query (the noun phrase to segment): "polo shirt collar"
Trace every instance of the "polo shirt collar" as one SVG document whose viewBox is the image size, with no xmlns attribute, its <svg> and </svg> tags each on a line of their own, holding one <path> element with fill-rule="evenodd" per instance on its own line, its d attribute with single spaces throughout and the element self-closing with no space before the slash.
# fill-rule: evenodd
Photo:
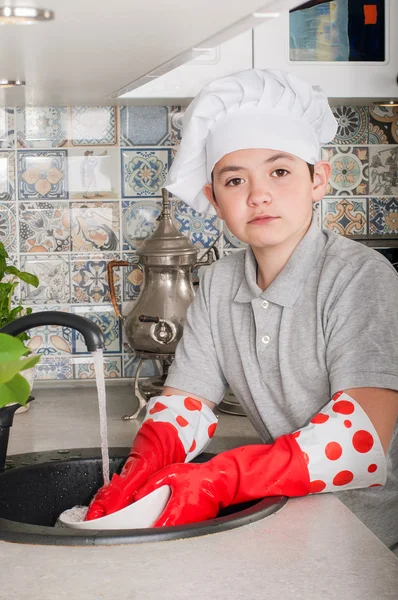
<svg viewBox="0 0 398 600">
<path fill-rule="evenodd" d="M 312 222 L 305 235 L 296 247 L 285 266 L 268 288 L 263 292 L 256 282 L 257 276 L 257 261 L 250 246 L 246 249 L 244 267 L 244 273 L 239 287 L 234 299 L 237 302 L 249 302 L 260 296 L 270 302 L 286 307 L 292 307 L 301 293 L 305 282 L 311 270 L 315 265 L 326 243 L 326 239 L 314 218 Z"/>
</svg>

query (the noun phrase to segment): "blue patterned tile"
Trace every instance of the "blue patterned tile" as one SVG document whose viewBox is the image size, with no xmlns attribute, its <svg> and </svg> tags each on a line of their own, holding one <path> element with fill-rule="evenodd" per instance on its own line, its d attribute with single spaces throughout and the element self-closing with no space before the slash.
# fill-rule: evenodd
<svg viewBox="0 0 398 600">
<path fill-rule="evenodd" d="M 394 196 L 398 195 L 398 146 L 376 146 L 369 146 L 370 166 L 370 193 L 373 194 L 383 196 L 393 195 Z"/>
<path fill-rule="evenodd" d="M 365 146 L 339 146 L 337 147 L 323 147 L 322 152 L 324 160 L 328 160 L 331 164 L 332 170 L 326 193 L 327 196 L 353 195 L 360 196 L 364 196 L 368 195 L 369 187 L 369 175 L 368 148 Z"/>
<path fill-rule="evenodd" d="M 132 378 L 135 376 L 140 360 L 141 359 L 134 354 L 125 354 L 123 357 L 123 374 L 124 378 Z M 149 360 L 145 360 L 142 368 L 140 373 L 140 377 L 147 377 L 156 376 L 160 374 L 157 366 L 155 361 Z"/>
<path fill-rule="evenodd" d="M 398 200 L 397 196 L 392 198 L 369 198 L 369 234 L 380 235 L 389 235 L 398 233 Z"/>
<path fill-rule="evenodd" d="M 332 107 L 332 111 L 338 123 L 338 130 L 332 143 L 339 145 L 368 144 L 369 111 L 367 106 L 345 106 L 340 106 Z"/>
<path fill-rule="evenodd" d="M 71 308 L 73 313 L 84 317 L 96 323 L 101 329 L 105 338 L 105 353 L 112 354 L 121 354 L 121 322 L 116 316 L 112 306 L 107 306 L 103 305 L 97 306 L 87 306 L 75 306 Z M 81 334 L 74 330 L 73 333 L 73 354 L 89 354 Z"/>
<path fill-rule="evenodd" d="M 22 299 L 34 304 L 51 304 L 66 303 L 70 302 L 70 287 L 69 256 L 65 255 L 47 254 L 40 254 L 38 255 L 30 254 L 21 257 L 21 269 L 37 275 L 39 279 L 39 286 L 35 288 L 24 283 L 22 286 Z"/>
<path fill-rule="evenodd" d="M 159 148 L 143 148 L 139 150 L 133 149 L 121 149 L 122 186 L 122 198 L 161 197 L 161 191 L 171 164 L 172 158 L 172 154 L 171 149 Z"/>
<path fill-rule="evenodd" d="M 124 300 L 136 300 L 140 293 L 143 280 L 143 270 L 138 266 L 139 258 L 137 255 L 130 253 L 124 253 L 123 259 L 129 262 L 131 266 L 123 268 L 123 296 Z"/>
<path fill-rule="evenodd" d="M 324 198 L 322 201 L 323 221 L 322 227 L 329 230 L 342 235 L 363 235 L 367 234 L 368 211 L 366 198 L 357 198 L 353 199 L 348 197 L 346 198 L 332 198 L 328 199 Z"/>
<path fill-rule="evenodd" d="M 16 235 L 17 231 L 16 224 L 16 207 L 15 203 L 6 203 L 0 202 L 0 240 L 4 245 L 7 252 L 10 253 L 16 252 Z"/>
<path fill-rule="evenodd" d="M 35 380 L 66 380 L 73 379 L 73 372 L 71 360 L 66 358 L 44 357 L 40 361 L 36 366 L 36 373 Z"/>
<path fill-rule="evenodd" d="M 225 222 L 223 224 L 223 228 L 224 248 L 226 249 L 243 248 L 247 247 L 247 244 L 238 239 L 234 234 L 230 231 Z"/>
<path fill-rule="evenodd" d="M 74 146 L 113 145 L 117 145 L 117 123 L 116 110 L 114 106 L 107 106 L 93 107 L 82 106 L 71 108 L 71 144 Z"/>
<path fill-rule="evenodd" d="M 14 137 L 15 131 L 15 113 L 14 108 L 8 108 L 0 107 L 0 148 L 13 148 L 15 145 Z"/>
<path fill-rule="evenodd" d="M 156 228 L 158 224 L 156 220 L 161 211 L 161 206 L 160 202 L 156 202 L 149 199 L 138 201 L 122 201 L 122 222 L 123 250 L 131 251 L 139 249 L 144 241 L 151 235 Z"/>
<path fill-rule="evenodd" d="M 53 148 L 66 146 L 68 137 L 67 132 L 68 124 L 66 107 L 17 107 L 16 123 L 17 133 L 17 143 L 19 148 Z"/>
<path fill-rule="evenodd" d="M 0 200 L 5 201 L 11 201 L 15 199 L 15 155 L 14 151 L 0 151 Z"/>
<path fill-rule="evenodd" d="M 119 249 L 119 202 L 97 202 L 87 201 L 85 202 L 75 202 L 71 203 L 71 220 L 72 250 L 75 252 L 83 252 L 114 251 Z"/>
<path fill-rule="evenodd" d="M 205 216 L 195 211 L 182 201 L 176 201 L 174 204 L 174 222 L 180 233 L 186 235 L 194 245 L 203 248 L 208 248 L 216 239 L 220 232 L 220 222 L 216 215 Z"/>
<path fill-rule="evenodd" d="M 91 303 L 98 304 L 102 302 L 110 303 L 111 301 L 107 276 L 107 265 L 110 260 L 119 260 L 119 254 L 106 253 L 106 254 L 72 255 L 71 260 L 72 303 Z M 119 304 L 121 300 L 120 280 L 121 278 L 120 272 L 120 268 L 113 269 L 116 297 Z"/>
<path fill-rule="evenodd" d="M 120 146 L 144 146 L 148 145 L 157 146 L 170 145 L 168 108 L 165 106 L 122 106 L 120 110 Z"/>
<path fill-rule="evenodd" d="M 78 358 L 76 356 L 73 360 L 74 379 L 95 379 L 95 372 L 93 360 L 91 357 Z M 110 357 L 104 356 L 104 371 L 105 379 L 121 378 L 122 374 L 121 356 L 114 356 Z"/>
<path fill-rule="evenodd" d="M 71 199 L 88 199 L 97 200 L 103 198 L 115 199 L 120 197 L 120 180 L 119 157 L 119 150 L 115 148 L 109 148 L 105 149 L 96 147 L 91 149 L 79 148 L 73 148 L 68 151 L 68 160 L 69 194 Z"/>
<path fill-rule="evenodd" d="M 66 252 L 70 250 L 70 225 L 69 202 L 29 202 L 23 201 L 19 203 L 19 215 L 20 251 L 37 253 L 46 252 Z"/>
<path fill-rule="evenodd" d="M 29 331 L 30 339 L 27 345 L 32 352 L 43 357 L 70 356 L 72 349 L 72 328 L 53 325 L 46 325 L 33 328 Z M 33 313 L 40 312 L 44 312 L 49 310 L 54 311 L 70 312 L 69 305 L 58 305 L 54 306 L 42 305 L 44 306 L 32 305 Z"/>
<path fill-rule="evenodd" d="M 53 151 L 18 151 L 18 170 L 19 192 L 19 199 L 40 199 L 44 198 L 53 199 L 68 199 L 67 182 L 67 150 L 55 150 Z"/>
</svg>

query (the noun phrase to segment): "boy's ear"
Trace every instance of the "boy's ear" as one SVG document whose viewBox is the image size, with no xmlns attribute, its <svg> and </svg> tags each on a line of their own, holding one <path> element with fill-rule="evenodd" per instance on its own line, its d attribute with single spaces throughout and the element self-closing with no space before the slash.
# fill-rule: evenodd
<svg viewBox="0 0 398 600">
<path fill-rule="evenodd" d="M 326 193 L 328 181 L 331 173 L 331 164 L 327 161 L 320 161 L 314 165 L 313 190 L 313 194 L 312 198 L 314 202 L 318 201 L 322 199 Z"/>
<path fill-rule="evenodd" d="M 203 191 L 205 195 L 214 208 L 218 217 L 222 219 L 222 213 L 220 208 L 213 194 L 213 188 L 212 184 L 209 183 L 204 186 Z"/>
</svg>

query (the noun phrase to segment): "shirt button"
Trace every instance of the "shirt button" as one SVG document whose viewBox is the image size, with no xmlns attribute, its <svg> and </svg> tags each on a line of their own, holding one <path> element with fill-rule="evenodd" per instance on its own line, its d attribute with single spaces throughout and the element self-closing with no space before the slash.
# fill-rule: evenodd
<svg viewBox="0 0 398 600">
<path fill-rule="evenodd" d="M 268 344 L 269 343 L 271 339 L 270 336 L 266 335 L 264 335 L 262 339 L 262 341 L 264 344 Z"/>
<path fill-rule="evenodd" d="M 264 308 L 268 308 L 269 304 L 269 303 L 267 300 L 263 300 L 261 304 L 262 307 Z"/>
</svg>

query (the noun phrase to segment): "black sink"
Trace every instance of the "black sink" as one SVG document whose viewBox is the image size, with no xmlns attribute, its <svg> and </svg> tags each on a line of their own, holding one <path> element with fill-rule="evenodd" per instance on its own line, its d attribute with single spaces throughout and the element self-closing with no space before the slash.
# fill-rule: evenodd
<svg viewBox="0 0 398 600">
<path fill-rule="evenodd" d="M 280 509 L 288 499 L 284 497 L 270 497 L 257 501 L 233 506 L 223 510 L 215 519 L 182 526 L 116 531 L 84 531 L 54 527 L 58 517 L 63 511 L 76 505 L 87 505 L 97 489 L 102 485 L 101 453 L 99 448 L 88 448 L 14 455 L 9 458 L 6 470 L 0 473 L 0 540 L 21 543 L 57 545 L 110 545 L 162 541 L 206 535 L 238 527 L 264 518 Z M 111 474 L 119 470 L 129 452 L 130 448 L 111 448 L 109 452 Z M 214 455 L 202 452 L 193 462 L 205 462 Z"/>
</svg>

